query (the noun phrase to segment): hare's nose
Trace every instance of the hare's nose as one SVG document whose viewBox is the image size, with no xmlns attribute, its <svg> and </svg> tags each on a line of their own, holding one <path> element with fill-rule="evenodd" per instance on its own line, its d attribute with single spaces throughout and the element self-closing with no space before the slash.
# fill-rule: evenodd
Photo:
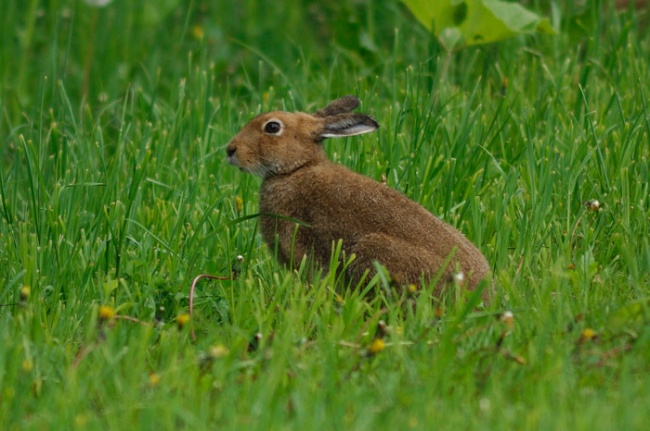
<svg viewBox="0 0 650 431">
<path fill-rule="evenodd" d="M 234 147 L 227 147 L 226 152 L 228 157 L 232 157 L 235 154 L 236 150 Z"/>
</svg>

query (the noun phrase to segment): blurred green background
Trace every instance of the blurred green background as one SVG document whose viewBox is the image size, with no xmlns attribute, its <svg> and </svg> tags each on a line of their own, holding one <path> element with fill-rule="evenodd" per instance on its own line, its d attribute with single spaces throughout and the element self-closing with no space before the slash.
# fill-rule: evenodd
<svg viewBox="0 0 650 431">
<path fill-rule="evenodd" d="M 381 62 L 382 54 L 391 49 L 395 40 L 394 27 L 404 27 L 408 37 L 428 37 L 424 31 L 411 33 L 418 28 L 412 21 L 404 19 L 405 9 L 397 2 L 337 1 L 288 1 L 284 2 L 242 1 L 190 2 L 175 0 L 115 0 L 102 7 L 92 6 L 86 1 L 19 1 L 3 0 L 0 12 L 3 44 L 0 54 L 5 110 L 38 105 L 42 99 L 47 103 L 58 80 L 65 82 L 66 91 L 73 100 L 83 99 L 93 107 L 124 92 L 130 85 L 149 94 L 166 94 L 178 85 L 178 80 L 188 75 L 188 68 L 199 66 L 212 72 L 217 85 L 245 93 L 253 88 L 259 91 L 274 84 L 289 88 L 296 77 L 307 79 L 305 72 L 326 74 L 331 65 L 338 61 L 355 65 L 368 74 Z M 315 95 L 323 88 L 314 88 Z"/>
</svg>

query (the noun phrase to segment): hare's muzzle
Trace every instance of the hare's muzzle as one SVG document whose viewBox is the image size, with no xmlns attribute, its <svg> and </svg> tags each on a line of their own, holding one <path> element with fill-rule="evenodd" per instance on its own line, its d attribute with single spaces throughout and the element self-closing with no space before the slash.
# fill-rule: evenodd
<svg viewBox="0 0 650 431">
<path fill-rule="evenodd" d="M 239 162 L 238 159 L 236 155 L 236 149 L 234 146 L 228 145 L 226 149 L 228 163 L 234 166 L 239 166 Z"/>
</svg>

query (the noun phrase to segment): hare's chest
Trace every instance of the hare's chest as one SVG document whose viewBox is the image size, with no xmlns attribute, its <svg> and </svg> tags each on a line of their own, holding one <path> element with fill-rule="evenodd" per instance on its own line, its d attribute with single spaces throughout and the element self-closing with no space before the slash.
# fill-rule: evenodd
<svg viewBox="0 0 650 431">
<path fill-rule="evenodd" d="M 299 205 L 297 193 L 295 189 L 285 182 L 274 182 L 267 182 L 263 183 L 260 192 L 260 214 L 272 214 L 290 218 L 295 212 L 297 205 Z"/>
</svg>

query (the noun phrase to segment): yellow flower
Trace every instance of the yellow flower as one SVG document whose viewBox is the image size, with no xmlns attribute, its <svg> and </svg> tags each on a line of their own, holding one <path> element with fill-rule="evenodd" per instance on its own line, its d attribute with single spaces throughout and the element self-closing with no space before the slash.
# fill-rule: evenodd
<svg viewBox="0 0 650 431">
<path fill-rule="evenodd" d="M 583 342 L 592 340 L 597 337 L 597 332 L 591 328 L 586 328 L 581 332 L 580 342 Z"/>
<path fill-rule="evenodd" d="M 29 299 L 31 291 L 30 287 L 25 285 L 26 286 L 22 286 L 19 292 L 19 297 L 21 302 L 23 302 Z"/>
<path fill-rule="evenodd" d="M 374 355 L 384 350 L 385 346 L 386 346 L 385 341 L 381 338 L 377 338 L 373 340 L 373 342 L 369 345 L 368 350 L 368 354 L 370 355 Z"/>
<path fill-rule="evenodd" d="M 237 196 L 236 197 L 235 199 L 236 203 L 236 209 L 238 213 L 241 213 L 243 209 L 243 200 L 241 197 Z"/>
<path fill-rule="evenodd" d="M 229 351 L 229 349 L 223 345 L 221 344 L 217 344 L 219 345 L 212 346 L 209 350 L 209 356 L 213 359 L 219 359 L 223 358 L 228 355 Z"/>
<path fill-rule="evenodd" d="M 203 39 L 204 35 L 204 30 L 202 26 L 200 25 L 194 25 L 192 28 L 192 35 L 195 39 L 199 40 Z"/>
<path fill-rule="evenodd" d="M 112 307 L 105 305 L 101 306 L 100 305 L 98 312 L 100 321 L 107 321 L 112 319 L 115 315 L 115 311 Z"/>
<path fill-rule="evenodd" d="M 189 322 L 190 318 L 191 317 L 187 314 L 182 314 L 177 316 L 176 321 L 179 330 L 180 330 Z"/>
<path fill-rule="evenodd" d="M 148 376 L 149 383 L 153 386 L 155 386 L 159 384 L 161 380 L 161 376 L 154 372 L 150 372 Z"/>
</svg>

